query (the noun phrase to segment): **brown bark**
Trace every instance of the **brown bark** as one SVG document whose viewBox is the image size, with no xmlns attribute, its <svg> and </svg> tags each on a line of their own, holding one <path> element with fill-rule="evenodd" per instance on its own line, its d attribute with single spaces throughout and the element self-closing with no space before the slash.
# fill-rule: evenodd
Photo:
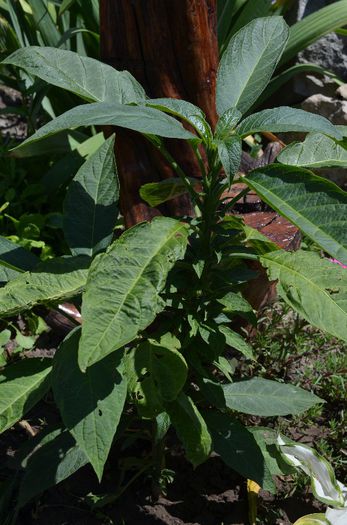
<svg viewBox="0 0 347 525">
<path fill-rule="evenodd" d="M 218 61 L 218 49 L 216 29 L 216 0 L 100 0 L 101 54 L 103 60 L 118 69 L 127 69 L 144 87 L 148 96 L 152 98 L 164 97 L 179 98 L 192 102 L 203 110 L 212 126 L 216 124 L 215 95 L 216 76 Z M 117 158 L 120 172 L 121 192 L 121 207 L 127 227 L 140 221 L 148 219 L 161 212 L 150 208 L 139 198 L 139 189 L 144 183 L 163 179 L 175 175 L 145 140 L 137 135 L 120 129 L 117 133 Z M 169 140 L 168 146 L 171 153 L 189 176 L 199 176 L 199 170 L 189 145 L 181 141 Z M 191 210 L 189 199 L 185 196 L 169 202 L 162 208 L 162 212 L 172 215 L 190 214 Z"/>
</svg>

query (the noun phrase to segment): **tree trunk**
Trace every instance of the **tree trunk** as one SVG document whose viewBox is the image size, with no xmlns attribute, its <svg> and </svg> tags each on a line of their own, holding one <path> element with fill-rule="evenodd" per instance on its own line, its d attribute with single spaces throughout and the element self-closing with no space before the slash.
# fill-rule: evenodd
<svg viewBox="0 0 347 525">
<path fill-rule="evenodd" d="M 103 60 L 118 69 L 126 69 L 143 85 L 148 96 L 152 98 L 164 97 L 179 98 L 192 102 L 204 111 L 212 127 L 216 124 L 215 94 L 216 78 L 218 62 L 218 48 L 216 28 L 217 18 L 216 0 L 100 0 L 101 54 Z M 127 227 L 150 218 L 161 213 L 173 216 L 192 214 L 189 196 L 184 196 L 170 201 L 158 209 L 152 209 L 140 199 L 139 190 L 143 184 L 174 176 L 172 171 L 148 142 L 137 134 L 123 130 L 117 130 L 116 147 L 121 189 L 121 208 Z M 199 176 L 199 170 L 190 146 L 183 141 L 170 140 L 167 147 L 178 163 L 189 176 Z"/>
</svg>

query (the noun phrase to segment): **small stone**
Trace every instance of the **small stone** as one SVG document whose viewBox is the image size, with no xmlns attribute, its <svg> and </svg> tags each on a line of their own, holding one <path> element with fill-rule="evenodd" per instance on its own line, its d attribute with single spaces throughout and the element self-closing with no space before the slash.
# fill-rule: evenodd
<svg viewBox="0 0 347 525">
<path fill-rule="evenodd" d="M 340 97 L 347 100 L 347 83 L 346 83 L 342 85 L 336 90 L 336 94 Z"/>
<path fill-rule="evenodd" d="M 312 113 L 319 114 L 327 118 L 336 125 L 347 125 L 347 100 L 341 100 L 336 98 L 328 97 L 324 95 L 319 94 L 315 94 L 302 102 L 301 108 Z"/>
</svg>

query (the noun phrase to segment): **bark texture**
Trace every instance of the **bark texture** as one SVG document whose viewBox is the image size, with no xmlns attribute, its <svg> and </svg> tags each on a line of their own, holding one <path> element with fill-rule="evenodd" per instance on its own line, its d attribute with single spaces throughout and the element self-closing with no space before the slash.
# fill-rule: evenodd
<svg viewBox="0 0 347 525">
<path fill-rule="evenodd" d="M 194 103 L 204 111 L 211 125 L 215 125 L 217 116 L 214 102 L 218 61 L 218 48 L 216 27 L 217 21 L 217 11 L 216 0 L 100 0 L 101 42 L 101 58 L 117 69 L 130 71 L 143 86 L 151 98 L 165 97 L 180 98 Z M 117 130 L 117 157 L 120 174 L 121 190 L 121 207 L 127 227 L 152 217 L 162 212 L 172 216 L 192 213 L 189 197 L 184 196 L 169 202 L 159 210 L 150 208 L 139 198 L 139 189 L 143 184 L 173 176 L 173 172 L 147 142 L 137 134 L 122 130 Z M 199 177 L 199 171 L 190 147 L 182 141 L 169 140 L 168 145 L 170 152 L 183 169 L 191 176 Z"/>
</svg>

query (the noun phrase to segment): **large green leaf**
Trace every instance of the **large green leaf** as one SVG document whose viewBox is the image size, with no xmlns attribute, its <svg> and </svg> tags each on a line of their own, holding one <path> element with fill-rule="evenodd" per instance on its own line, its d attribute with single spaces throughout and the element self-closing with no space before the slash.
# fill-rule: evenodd
<svg viewBox="0 0 347 525">
<path fill-rule="evenodd" d="M 118 213 L 117 204 L 119 196 L 119 188 L 114 153 L 114 136 L 112 136 L 84 163 L 73 180 L 68 189 L 64 204 L 64 231 L 66 239 L 73 255 L 82 254 L 92 256 L 106 248 L 112 240 L 112 234 Z"/>
<path fill-rule="evenodd" d="M 141 198 L 147 202 L 150 206 L 155 207 L 167 201 L 184 194 L 188 192 L 187 186 L 186 185 L 181 178 L 174 177 L 162 180 L 161 181 L 144 184 L 140 189 L 140 194 Z M 192 178 L 188 178 L 188 180 L 192 185 L 199 184 L 197 180 Z"/>
<path fill-rule="evenodd" d="M 9 428 L 26 414 L 44 395 L 48 390 L 50 386 L 49 376 L 51 369 L 51 361 L 32 358 L 7 366 L 0 374 L 0 433 Z"/>
<path fill-rule="evenodd" d="M 316 133 L 309 134 L 303 142 L 298 142 L 292 143 L 282 150 L 277 159 L 280 163 L 291 165 L 314 168 L 329 167 L 347 167 L 347 149 L 332 139 L 321 134 Z"/>
<path fill-rule="evenodd" d="M 332 4 L 322 8 L 315 12 L 305 17 L 290 28 L 288 41 L 280 63 L 283 64 L 287 62 L 299 52 L 304 49 L 323 35 L 333 31 L 338 28 L 347 24 L 347 0 L 334 1 Z"/>
<path fill-rule="evenodd" d="M 0 289 L 0 316 L 7 316 L 12 315 L 18 312 L 32 308 L 36 304 L 68 298 L 73 296 L 82 291 L 82 289 L 86 284 L 88 269 L 90 262 L 88 257 L 78 256 L 80 257 L 57 258 L 38 265 L 33 272 L 26 272 L 21 274 L 12 280 Z"/>
<path fill-rule="evenodd" d="M 208 457 L 211 451 L 212 441 L 206 423 L 191 398 L 181 392 L 177 399 L 173 402 L 166 405 L 166 410 L 177 433 L 183 444 L 188 460 L 195 466 L 204 462 Z"/>
<path fill-rule="evenodd" d="M 174 118 L 156 109 L 142 106 L 131 106 L 118 103 L 101 102 L 99 103 L 79 105 L 47 123 L 21 144 L 25 145 L 33 143 L 41 139 L 55 134 L 61 131 L 82 126 L 101 125 L 110 125 L 119 126 L 146 134 L 153 134 L 169 138 L 188 139 L 192 139 L 196 138 L 193 134 L 183 128 L 183 126 Z"/>
<path fill-rule="evenodd" d="M 312 324 L 333 335 L 347 342 L 347 270 L 328 260 L 320 258 L 317 254 L 303 251 L 299 251 L 295 253 L 288 253 L 281 250 L 263 255 L 260 260 L 267 269 L 270 280 L 278 280 L 277 290 L 280 296 L 306 319 Z"/>
<path fill-rule="evenodd" d="M 243 137 L 258 132 L 268 131 L 275 132 L 320 132 L 340 140 L 342 139 L 342 135 L 336 126 L 335 126 L 325 117 L 301 110 L 285 106 L 263 110 L 247 117 L 240 123 L 236 129 L 236 133 Z"/>
<path fill-rule="evenodd" d="M 67 430 L 58 429 L 46 434 L 43 431 L 30 442 L 31 449 L 27 455 L 23 458 L 22 465 L 24 469 L 24 474 L 19 487 L 18 506 L 20 508 L 24 506 L 30 499 L 41 494 L 45 490 L 61 482 L 87 464 L 88 460 L 83 451 L 76 445 L 74 440 Z"/>
<path fill-rule="evenodd" d="M 82 370 L 134 339 L 140 331 L 148 326 L 163 307 L 163 302 L 159 295 L 163 288 L 169 271 L 177 260 L 183 257 L 187 242 L 187 231 L 186 226 L 174 219 L 158 217 L 150 223 L 142 223 L 126 231 L 118 240 L 114 242 L 106 253 L 97 257 L 93 263 L 89 273 L 86 291 L 83 298 L 82 311 L 83 323 L 79 357 L 80 366 Z"/>
<path fill-rule="evenodd" d="M 17 158 L 24 158 L 36 156 L 47 156 L 60 155 L 75 152 L 82 156 L 85 156 L 91 152 L 85 149 L 91 150 L 91 146 L 96 148 L 96 144 L 100 145 L 104 140 L 103 133 L 100 132 L 90 137 L 84 133 L 77 131 L 66 131 L 54 136 L 49 137 L 39 143 L 34 143 L 30 145 L 11 151 L 10 156 Z"/>
<path fill-rule="evenodd" d="M 259 416 L 275 416 L 293 414 L 297 414 L 309 409 L 316 404 L 325 402 L 315 395 L 299 387 L 256 377 L 252 379 L 223 385 L 224 394 L 227 407 L 237 411 Z"/>
<path fill-rule="evenodd" d="M 91 58 L 81 56 L 73 52 L 50 47 L 29 46 L 21 48 L 5 59 L 3 63 L 21 67 L 31 74 L 37 76 L 49 83 L 72 92 L 89 101 L 96 102 L 112 102 L 125 103 L 136 102 L 145 99 L 145 94 L 139 83 L 126 71 L 119 71 L 108 65 Z"/>
<path fill-rule="evenodd" d="M 230 467 L 241 475 L 258 483 L 264 490 L 268 490 L 274 493 L 275 487 L 271 473 L 267 466 L 261 449 L 252 432 L 245 427 L 230 415 L 212 411 L 204 413 L 204 417 L 213 440 L 213 450 L 220 455 L 223 461 Z"/>
<path fill-rule="evenodd" d="M 121 353 L 112 354 L 89 368 L 86 373 L 82 373 L 78 365 L 78 348 L 80 336 L 80 329 L 77 329 L 65 339 L 58 349 L 54 363 L 52 382 L 54 397 L 60 411 L 64 423 L 76 440 L 79 447 L 91 463 L 100 481 L 109 452 L 123 409 L 127 393 L 127 386 L 121 363 Z"/>
<path fill-rule="evenodd" d="M 217 110 L 220 115 L 231 107 L 236 107 L 243 113 L 248 110 L 267 85 L 280 58 L 288 37 L 288 27 L 281 17 L 256 18 L 240 30 L 232 37 L 222 57 L 217 77 L 217 91 L 216 98 Z"/>
<path fill-rule="evenodd" d="M 264 201 L 298 227 L 328 253 L 347 265 L 347 230 L 346 226 L 347 208 L 347 193 L 331 182 L 315 175 L 309 171 L 302 168 L 276 165 L 270 165 L 251 172 L 244 180 Z"/>
</svg>

